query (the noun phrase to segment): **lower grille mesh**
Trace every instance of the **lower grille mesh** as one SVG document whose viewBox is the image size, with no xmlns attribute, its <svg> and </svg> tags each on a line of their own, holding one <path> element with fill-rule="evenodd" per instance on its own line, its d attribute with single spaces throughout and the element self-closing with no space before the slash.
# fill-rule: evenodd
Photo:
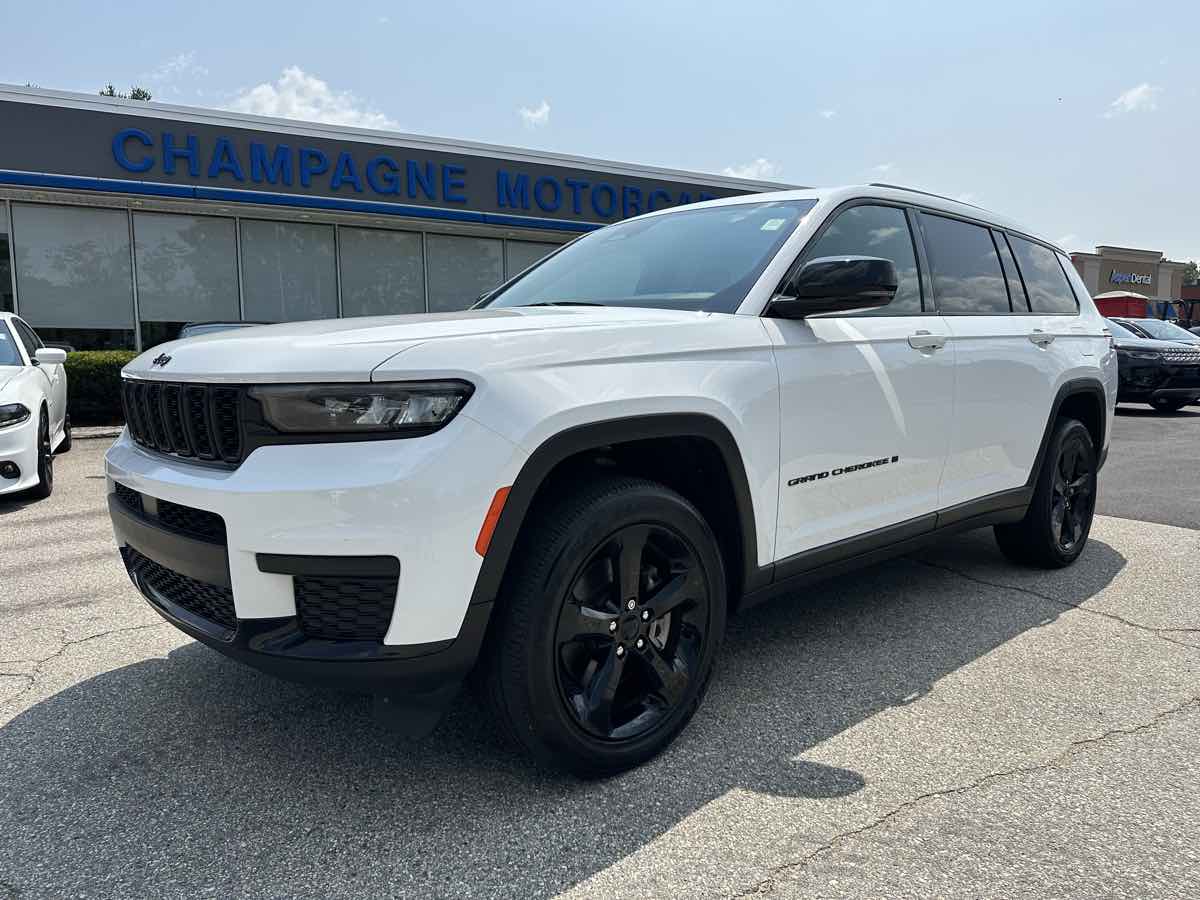
<svg viewBox="0 0 1200 900">
<path fill-rule="evenodd" d="M 399 577 L 307 576 L 296 575 L 294 579 L 294 592 L 298 619 L 301 630 L 310 637 L 337 640 L 382 640 L 391 621 Z"/>
<path fill-rule="evenodd" d="M 127 569 L 135 584 L 141 589 L 144 584 L 163 597 L 194 614 L 230 629 L 237 628 L 237 619 L 231 590 L 205 582 L 199 581 L 166 568 L 151 560 L 132 548 L 127 546 L 120 549 Z M 157 598 L 147 595 L 152 602 Z"/>
</svg>

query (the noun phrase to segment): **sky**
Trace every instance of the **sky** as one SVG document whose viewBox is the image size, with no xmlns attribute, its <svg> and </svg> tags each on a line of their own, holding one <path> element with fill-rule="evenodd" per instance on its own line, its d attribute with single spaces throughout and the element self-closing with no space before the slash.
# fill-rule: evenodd
<svg viewBox="0 0 1200 900">
<path fill-rule="evenodd" d="M 159 101 L 502 144 L 695 171 L 730 174 L 808 186 L 884 181 L 952 196 L 1009 215 L 1028 229 L 1077 251 L 1105 243 L 1161 251 L 1174 260 L 1200 259 L 1200 205 L 1193 201 L 1200 148 L 1200 8 L 1193 2 L 976 2 L 706 3 L 669 0 L 475 3 L 452 0 L 415 4 L 361 0 L 351 4 L 122 2 L 113 13 L 97 13 L 104 4 L 0 1 L 0 32 L 9 36 L 0 57 L 0 82 L 95 93 L 105 84 L 146 86 Z"/>
</svg>

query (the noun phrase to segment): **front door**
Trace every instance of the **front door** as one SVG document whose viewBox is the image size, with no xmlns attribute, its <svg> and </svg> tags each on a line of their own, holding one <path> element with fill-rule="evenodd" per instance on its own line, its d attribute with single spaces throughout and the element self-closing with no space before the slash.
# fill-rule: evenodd
<svg viewBox="0 0 1200 900">
<path fill-rule="evenodd" d="M 797 320 L 763 319 L 774 343 L 781 380 L 781 426 L 779 507 L 776 561 L 905 522 L 913 533 L 932 528 L 948 441 L 954 381 L 954 359 L 946 327 L 924 295 L 908 214 L 902 208 L 876 203 L 859 203 L 838 211 L 804 250 L 800 262 L 825 256 L 862 255 L 892 259 L 901 278 L 893 303 L 879 310 Z"/>
</svg>

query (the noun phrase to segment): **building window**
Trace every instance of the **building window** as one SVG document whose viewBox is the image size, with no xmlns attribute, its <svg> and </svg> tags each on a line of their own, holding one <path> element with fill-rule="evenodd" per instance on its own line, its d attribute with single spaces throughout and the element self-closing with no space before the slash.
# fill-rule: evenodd
<svg viewBox="0 0 1200 900">
<path fill-rule="evenodd" d="M 9 235 L 7 203 L 0 200 L 0 312 L 13 312 L 15 308 L 14 303 L 11 255 L 11 246 Z"/>
<path fill-rule="evenodd" d="M 241 229 L 244 314 L 246 320 L 272 322 L 333 318 L 338 314 L 333 226 L 301 223 L 241 220 Z"/>
<path fill-rule="evenodd" d="M 39 330 L 45 340 L 70 344 L 77 349 L 130 348 L 134 347 L 132 272 L 130 255 L 128 213 L 120 210 L 13 203 L 12 208 L 12 232 L 17 284 L 23 318 Z"/>
<path fill-rule="evenodd" d="M 339 270 L 341 278 L 342 312 L 344 316 L 385 315 L 425 311 L 425 290 L 421 235 L 417 233 L 340 226 L 338 230 Z"/>
<path fill-rule="evenodd" d="M 520 273 L 558 248 L 559 244 L 513 240 L 506 240 L 505 245 L 505 278 L 509 279 Z"/>
<path fill-rule="evenodd" d="M 481 294 L 499 285 L 504 280 L 502 240 L 495 239 L 428 234 L 426 238 L 429 311 L 434 312 L 460 310 L 471 306 Z"/>
<path fill-rule="evenodd" d="M 235 221 L 227 218 L 136 212 L 133 216 L 135 253 L 141 334 L 144 349 L 175 338 L 184 323 L 201 321 L 235 321 L 239 319 Z"/>
</svg>

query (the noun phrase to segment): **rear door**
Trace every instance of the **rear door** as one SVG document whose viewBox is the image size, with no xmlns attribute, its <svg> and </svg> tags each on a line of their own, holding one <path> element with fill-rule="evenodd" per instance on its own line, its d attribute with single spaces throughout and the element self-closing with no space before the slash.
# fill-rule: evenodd
<svg viewBox="0 0 1200 900">
<path fill-rule="evenodd" d="M 892 304 L 879 310 L 790 320 L 767 317 L 763 320 L 774 345 L 781 382 L 780 493 L 776 556 L 777 561 L 903 522 L 914 532 L 931 528 L 946 451 L 955 365 L 943 320 L 930 310 L 907 209 L 879 201 L 856 201 L 835 211 L 797 259 L 792 272 L 806 261 L 824 256 L 863 255 L 891 259 L 901 279 Z"/>
<path fill-rule="evenodd" d="M 955 507 L 1025 485 L 1047 420 L 1059 368 L 1051 345 L 1056 336 L 1045 332 L 1045 322 L 1031 314 L 1019 272 L 1004 234 L 983 224 L 938 213 L 921 212 L 920 220 L 939 313 L 945 318 L 955 351 L 956 373 L 953 414 L 946 423 L 950 433 L 948 455 L 940 493 L 943 523 L 955 520 Z"/>
</svg>

